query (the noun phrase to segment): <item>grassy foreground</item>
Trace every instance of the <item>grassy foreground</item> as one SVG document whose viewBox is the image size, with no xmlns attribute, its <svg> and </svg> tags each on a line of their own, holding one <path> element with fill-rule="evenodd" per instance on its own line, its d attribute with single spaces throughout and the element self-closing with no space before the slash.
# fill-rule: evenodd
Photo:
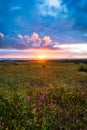
<svg viewBox="0 0 87 130">
<path fill-rule="evenodd" d="M 44 63 L 32 62 L 13 62 L 11 63 L 0 63 L 0 130 L 87 130 L 87 71 L 86 73 L 87 68 L 87 64 L 83 63 L 65 62 L 48 62 Z"/>
</svg>

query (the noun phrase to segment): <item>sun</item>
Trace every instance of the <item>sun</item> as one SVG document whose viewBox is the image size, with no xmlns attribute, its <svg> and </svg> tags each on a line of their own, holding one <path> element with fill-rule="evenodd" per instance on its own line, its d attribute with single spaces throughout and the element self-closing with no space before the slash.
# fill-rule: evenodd
<svg viewBox="0 0 87 130">
<path fill-rule="evenodd" d="M 45 60 L 46 58 L 46 56 L 44 55 L 39 55 L 38 58 L 40 60 Z"/>
</svg>

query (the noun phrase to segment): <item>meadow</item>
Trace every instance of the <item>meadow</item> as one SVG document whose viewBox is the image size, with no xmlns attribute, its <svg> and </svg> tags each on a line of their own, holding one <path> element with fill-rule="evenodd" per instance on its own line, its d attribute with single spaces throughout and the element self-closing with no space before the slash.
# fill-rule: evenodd
<svg viewBox="0 0 87 130">
<path fill-rule="evenodd" d="M 4 62 L 0 62 L 0 130 L 87 130 L 87 62 L 79 61 L 25 61 L 2 61 Z"/>
</svg>

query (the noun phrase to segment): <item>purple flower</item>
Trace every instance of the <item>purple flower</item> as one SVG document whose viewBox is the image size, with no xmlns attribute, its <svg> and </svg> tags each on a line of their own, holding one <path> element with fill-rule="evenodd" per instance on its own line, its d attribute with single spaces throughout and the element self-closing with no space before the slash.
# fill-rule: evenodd
<svg viewBox="0 0 87 130">
<path fill-rule="evenodd" d="M 42 94 L 40 97 L 40 99 L 44 101 L 45 99 L 47 102 L 48 98 L 46 96 L 46 94 Z"/>
<path fill-rule="evenodd" d="M 42 94 L 40 97 L 41 100 L 44 100 L 46 96 L 45 94 Z"/>
<path fill-rule="evenodd" d="M 42 106 L 43 103 L 41 102 L 40 102 L 36 105 L 39 106 L 37 107 Z"/>
<path fill-rule="evenodd" d="M 35 110 L 36 110 L 41 106 L 44 104 L 41 102 L 40 102 L 37 104 L 36 105 L 34 109 Z"/>
</svg>

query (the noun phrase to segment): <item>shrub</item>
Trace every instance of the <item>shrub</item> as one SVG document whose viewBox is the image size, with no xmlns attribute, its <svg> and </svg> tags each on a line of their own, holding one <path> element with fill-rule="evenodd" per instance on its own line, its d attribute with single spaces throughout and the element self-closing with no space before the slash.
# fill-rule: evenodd
<svg viewBox="0 0 87 130">
<path fill-rule="evenodd" d="M 87 68 L 86 68 L 82 66 L 77 70 L 83 72 L 87 72 Z"/>
</svg>

